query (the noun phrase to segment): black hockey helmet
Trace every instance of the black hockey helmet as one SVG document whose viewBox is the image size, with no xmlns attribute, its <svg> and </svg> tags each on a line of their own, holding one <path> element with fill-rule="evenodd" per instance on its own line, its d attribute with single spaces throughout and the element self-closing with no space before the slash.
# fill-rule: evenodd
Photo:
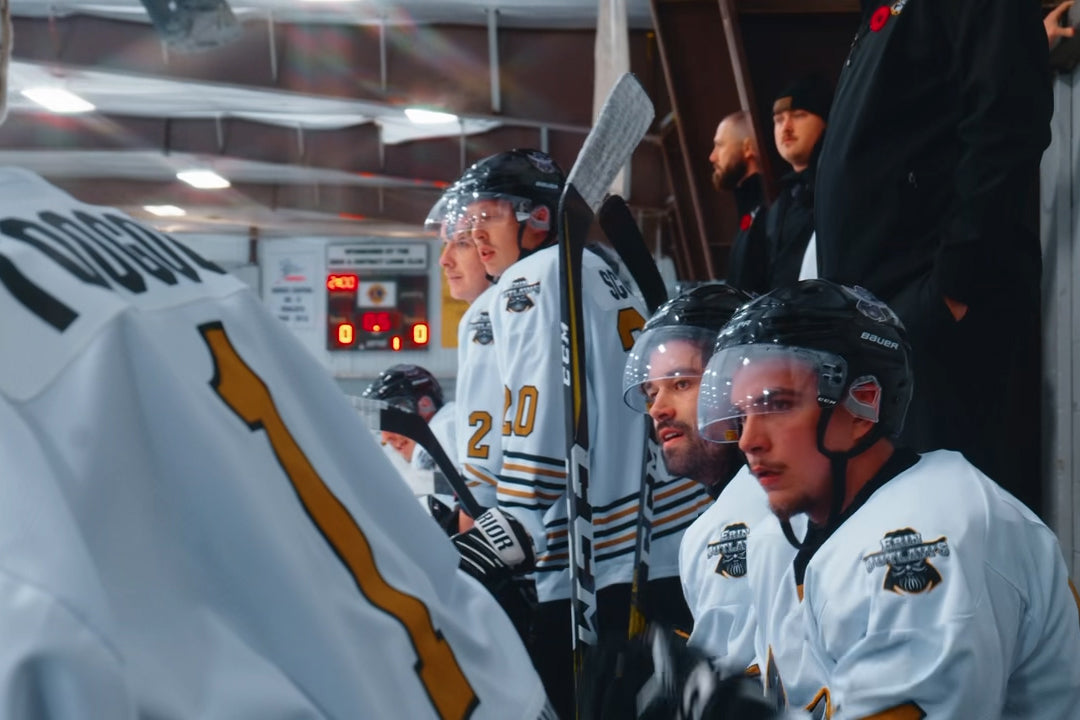
<svg viewBox="0 0 1080 720">
<path fill-rule="evenodd" d="M 412 364 L 396 364 L 383 371 L 361 395 L 361 397 L 381 401 L 405 411 L 419 414 L 428 418 L 441 408 L 444 403 L 442 389 L 435 377 L 425 368 Z"/>
<path fill-rule="evenodd" d="M 565 175 L 559 166 L 546 152 L 530 149 L 514 149 L 483 158 L 466 170 L 454 186 L 454 193 L 463 205 L 478 199 L 503 199 L 511 202 L 519 221 L 524 221 L 535 208 L 542 205 L 547 206 L 554 217 L 565 182 Z"/>
<path fill-rule="evenodd" d="M 717 334 L 739 307 L 752 300 L 753 296 L 724 282 L 710 282 L 698 285 L 667 301 L 647 320 L 628 355 L 624 370 L 623 397 L 627 405 L 640 412 L 647 411 L 648 399 L 643 390 L 643 383 L 649 380 L 674 377 L 687 370 L 675 366 L 653 367 L 653 363 L 658 357 L 657 353 L 664 353 L 671 341 L 678 340 L 696 345 L 700 352 L 700 364 L 702 369 L 712 354 Z"/>
<path fill-rule="evenodd" d="M 841 404 L 855 415 L 876 422 L 874 437 L 896 437 L 901 431 L 913 389 L 909 342 L 901 321 L 890 308 L 862 287 L 849 287 L 824 280 L 808 280 L 767 293 L 741 309 L 718 336 L 699 399 L 699 420 L 704 435 L 709 436 L 708 425 L 732 418 L 737 404 L 730 395 L 733 370 L 757 358 L 778 357 L 788 350 L 817 369 L 818 377 L 818 403 L 825 409 Z M 866 389 L 877 384 L 876 401 L 870 406 L 852 392 L 853 388 Z"/>
</svg>

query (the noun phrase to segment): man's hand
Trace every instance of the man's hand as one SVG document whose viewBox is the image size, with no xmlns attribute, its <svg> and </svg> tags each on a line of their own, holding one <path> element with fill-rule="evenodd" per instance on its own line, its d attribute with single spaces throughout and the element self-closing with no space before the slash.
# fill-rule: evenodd
<svg viewBox="0 0 1080 720">
<path fill-rule="evenodd" d="M 1061 26 L 1061 18 L 1073 4 L 1073 0 L 1066 0 L 1058 5 L 1045 16 L 1044 24 L 1051 49 L 1060 38 L 1072 38 L 1075 33 L 1075 29 L 1070 26 Z"/>
</svg>

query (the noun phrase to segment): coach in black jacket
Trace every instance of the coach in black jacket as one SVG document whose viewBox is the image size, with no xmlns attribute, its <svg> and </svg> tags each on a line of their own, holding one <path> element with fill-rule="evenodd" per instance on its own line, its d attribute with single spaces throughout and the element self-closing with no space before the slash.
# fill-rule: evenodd
<svg viewBox="0 0 1080 720">
<path fill-rule="evenodd" d="M 1038 3 L 1029 0 L 983 1 L 863 0 L 862 19 L 840 76 L 818 167 L 815 209 L 818 275 L 840 282 L 863 285 L 890 303 L 908 327 L 915 357 L 915 396 L 905 429 L 905 439 L 918 450 L 945 447 L 963 450 L 969 459 L 1039 512 L 1038 434 L 1039 354 L 1040 250 L 1036 212 L 1038 163 L 1049 141 L 1052 100 L 1047 41 Z"/>
</svg>

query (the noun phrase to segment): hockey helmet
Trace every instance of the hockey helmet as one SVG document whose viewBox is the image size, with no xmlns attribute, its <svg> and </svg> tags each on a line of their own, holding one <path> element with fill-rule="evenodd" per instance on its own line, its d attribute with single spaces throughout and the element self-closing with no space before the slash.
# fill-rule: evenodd
<svg viewBox="0 0 1080 720">
<path fill-rule="evenodd" d="M 635 411 L 646 412 L 648 408 L 648 397 L 644 385 L 647 381 L 678 377 L 684 374 L 699 377 L 712 353 L 717 334 L 739 307 L 752 300 L 753 296 L 739 289 L 721 282 L 712 282 L 699 285 L 668 301 L 656 311 L 643 327 L 627 357 L 624 369 L 623 388 L 624 402 Z M 669 360 L 664 356 L 675 347 L 673 341 L 694 345 L 698 353 L 694 366 L 688 366 L 678 360 Z"/>
<path fill-rule="evenodd" d="M 435 377 L 425 368 L 412 364 L 397 364 L 383 371 L 361 395 L 361 397 L 381 401 L 405 411 L 421 415 L 428 419 L 443 406 L 444 401 L 441 387 Z"/>
</svg>

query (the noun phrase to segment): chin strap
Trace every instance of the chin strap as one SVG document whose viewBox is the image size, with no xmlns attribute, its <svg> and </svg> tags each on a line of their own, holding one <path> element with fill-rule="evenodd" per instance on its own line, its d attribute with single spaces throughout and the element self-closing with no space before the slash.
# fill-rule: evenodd
<svg viewBox="0 0 1080 720">
<path fill-rule="evenodd" d="M 847 488 L 846 477 L 847 466 L 850 459 L 864 452 L 884 435 L 880 423 L 876 424 L 847 451 L 832 451 L 827 449 L 825 443 L 825 435 L 828 424 L 836 407 L 831 406 L 822 409 L 817 426 L 817 450 L 830 460 L 831 481 L 831 493 L 829 514 L 823 529 L 827 536 L 838 525 L 843 511 Z M 806 545 L 796 537 L 788 520 L 781 520 L 780 524 L 785 537 L 796 550 L 802 550 Z"/>
</svg>

